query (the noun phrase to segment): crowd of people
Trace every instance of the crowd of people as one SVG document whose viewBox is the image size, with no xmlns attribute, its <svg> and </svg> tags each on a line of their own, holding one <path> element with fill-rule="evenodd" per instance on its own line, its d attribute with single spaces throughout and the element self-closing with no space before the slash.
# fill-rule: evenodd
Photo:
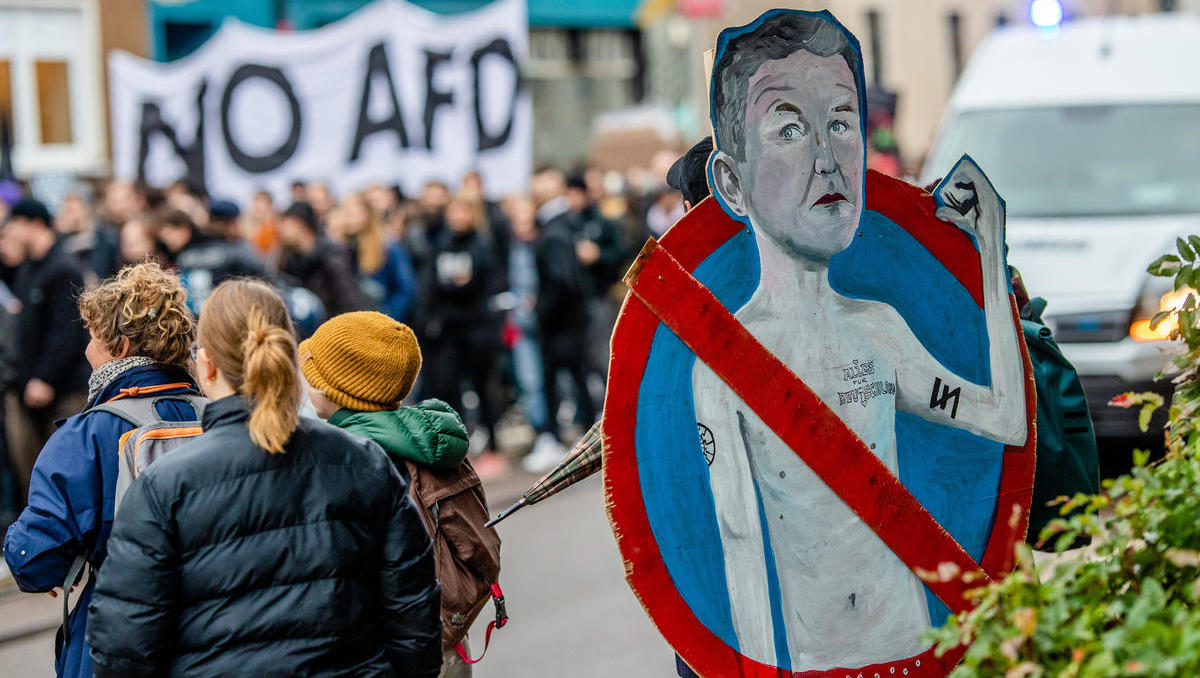
<svg viewBox="0 0 1200 678">
<path fill-rule="evenodd" d="M 620 304 L 620 275 L 646 235 L 659 234 L 683 213 L 680 193 L 655 180 L 639 182 L 657 188 L 636 190 L 618 175 L 591 170 L 572 175 L 550 167 L 534 173 L 528 194 L 489 201 L 479 172 L 469 172 L 454 185 L 430 181 L 415 197 L 383 184 L 336 196 L 325 181 L 293 182 L 287 205 L 261 190 L 242 206 L 182 181 L 160 188 L 122 180 L 96 186 L 81 183 L 52 206 L 30 197 L 0 207 L 0 332 L 12 341 L 0 341 L 0 384 L 5 392 L 5 428 L 10 466 L 0 499 L 7 516 L 23 505 L 34 459 L 51 433 L 54 421 L 79 411 L 87 401 L 90 370 L 82 355 L 87 338 L 76 312 L 77 294 L 130 264 L 150 260 L 177 274 L 186 290 L 188 308 L 199 317 L 207 299 L 224 280 L 251 276 L 268 282 L 282 297 L 302 339 L 324 320 L 349 311 L 374 310 L 413 327 L 424 348 L 427 367 L 412 397 L 437 397 L 467 416 L 477 469 L 485 476 L 503 473 L 515 459 L 530 471 L 545 471 L 559 461 L 572 439 L 599 417 L 608 356 L 608 337 Z M 497 428 L 501 421 L 523 422 L 534 430 L 533 443 L 498 453 Z"/>
<path fill-rule="evenodd" d="M 684 213 L 686 189 L 664 169 L 651 190 L 633 190 L 619 174 L 539 169 L 527 194 L 489 201 L 480 174 L 471 171 L 454 186 L 429 181 L 415 197 L 383 184 L 336 197 L 325 182 L 293 182 L 286 206 L 260 190 L 243 206 L 181 181 L 164 188 L 116 180 L 97 186 L 81 183 L 51 200 L 9 191 L 0 198 L 0 369 L 6 454 L 0 454 L 0 512 L 6 565 L 20 589 L 77 598 L 56 643 L 56 671 L 60 676 L 227 675 L 232 672 L 277 675 L 336 673 L 462 678 L 470 676 L 465 632 L 489 594 L 498 602 L 499 539 L 489 527 L 480 478 L 502 475 L 514 461 L 530 471 L 547 472 L 601 413 L 611 331 L 624 293 L 620 279 L 639 242 L 661 233 Z M 498 432 L 519 429 L 518 442 L 502 444 Z M 181 450 L 141 470 L 163 448 Z"/>
</svg>

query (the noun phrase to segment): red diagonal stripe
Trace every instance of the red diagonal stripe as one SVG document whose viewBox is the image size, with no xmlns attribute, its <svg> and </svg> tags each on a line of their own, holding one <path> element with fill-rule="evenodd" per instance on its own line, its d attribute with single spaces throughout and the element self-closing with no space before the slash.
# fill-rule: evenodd
<svg viewBox="0 0 1200 678">
<path fill-rule="evenodd" d="M 962 573 L 975 573 L 971 584 L 956 576 L 947 581 L 926 582 L 930 589 L 956 614 L 971 608 L 964 593 L 988 580 L 987 574 L 831 409 L 784 364 L 757 341 L 712 294 L 654 240 L 649 241 L 625 279 L 634 295 L 719 376 L 911 569 L 935 572 L 942 563 L 954 563 Z"/>
</svg>

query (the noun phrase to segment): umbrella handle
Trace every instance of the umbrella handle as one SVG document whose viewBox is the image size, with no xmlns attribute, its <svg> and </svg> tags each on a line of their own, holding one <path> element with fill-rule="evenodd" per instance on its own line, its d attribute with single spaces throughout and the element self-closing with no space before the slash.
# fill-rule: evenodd
<svg viewBox="0 0 1200 678">
<path fill-rule="evenodd" d="M 490 528 L 511 515 L 521 508 L 527 505 L 527 501 L 525 497 L 521 497 L 518 501 L 503 511 L 493 519 L 484 524 L 486 528 Z"/>
</svg>

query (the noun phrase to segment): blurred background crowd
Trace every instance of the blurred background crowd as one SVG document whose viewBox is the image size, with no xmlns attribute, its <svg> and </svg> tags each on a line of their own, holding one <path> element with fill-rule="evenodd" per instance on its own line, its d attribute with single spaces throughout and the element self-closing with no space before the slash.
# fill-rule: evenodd
<svg viewBox="0 0 1200 678">
<path fill-rule="evenodd" d="M 667 152 L 651 170 L 628 176 L 591 169 L 570 173 L 552 167 L 536 170 L 529 194 L 487 201 L 479 174 L 471 172 L 451 186 L 431 181 L 416 195 L 404 195 L 398 187 L 376 184 L 358 192 L 335 196 L 322 180 L 293 182 L 289 204 L 278 204 L 264 191 L 244 206 L 212 196 L 182 180 L 162 188 L 131 182 L 78 183 L 68 189 L 55 209 L 12 190 L 0 206 L 0 217 L 9 223 L 0 233 L 0 296 L 3 300 L 0 352 L 11 464 L 1 476 L 4 511 L 19 511 L 34 457 L 50 431 L 51 419 L 79 409 L 85 397 L 88 371 L 83 349 L 86 340 L 73 306 L 78 284 L 95 284 L 130 263 L 152 258 L 180 275 L 196 314 L 215 285 L 233 276 L 257 276 L 270 281 L 284 294 L 302 335 L 310 334 L 326 317 L 353 310 L 377 310 L 412 326 L 420 338 L 426 365 L 416 397 L 439 397 L 466 414 L 481 475 L 497 475 L 516 462 L 531 471 L 547 470 L 561 458 L 567 445 L 598 418 L 604 392 L 609 337 L 623 294 L 620 278 L 635 250 L 650 234 L 660 234 L 684 213 L 681 194 L 665 184 L 666 169 L 676 156 Z"/>
<path fill-rule="evenodd" d="M 153 258 L 181 274 L 196 312 L 212 289 L 229 276 L 263 276 L 282 292 L 303 334 L 345 310 L 376 309 L 415 328 L 427 355 L 419 397 L 442 397 L 467 415 L 482 475 L 501 474 L 515 462 L 534 472 L 550 467 L 602 408 L 610 331 L 622 299 L 621 274 L 647 236 L 663 234 L 685 211 L 680 191 L 667 185 L 668 168 L 686 148 L 709 133 L 705 57 L 719 30 L 746 22 L 777 3 L 771 0 L 524 0 L 416 0 L 411 4 L 345 0 L 62 0 L 50 6 L 28 0 L 0 0 L 0 56 L 0 222 L 0 385 L 4 390 L 8 454 L 0 454 L 0 525 L 23 503 L 29 469 L 54 420 L 82 402 L 87 375 L 72 294 L 132 262 Z M 1172 301 L 1144 278 L 1143 265 L 1191 225 L 1168 215 L 1192 214 L 1186 157 L 1195 146 L 1195 84 L 1188 71 L 1199 0 L 928 0 L 830 0 L 784 5 L 831 11 L 860 39 L 866 90 L 866 162 L 874 170 L 926 185 L 967 151 L 980 161 L 1008 201 L 1010 255 L 1035 292 L 1051 299 L 1050 321 L 1084 377 L 1102 436 L 1130 435 L 1129 419 L 1106 415 L 1104 404 L 1115 393 L 1152 388 L 1163 335 L 1138 329 Z M 374 9 L 402 7 L 446 17 L 478 17 L 480 40 L 499 30 L 513 51 L 513 91 L 483 92 L 481 62 L 470 35 L 432 36 L 430 45 L 379 42 L 364 18 Z M 216 52 L 232 50 L 229 34 L 306 43 L 338 30 L 359 36 L 330 52 L 274 54 L 282 69 L 242 64 L 232 77 Z M 355 49 L 363 72 L 325 72 L 323 62 Z M 505 4 L 520 17 L 504 30 L 485 13 Z M 1129 258 L 1128 275 L 1112 275 L 1109 250 Z M 401 44 L 424 54 L 424 69 L 408 69 Z M 1146 46 L 1162 43 L 1180 51 L 1178 58 L 1158 58 Z M 441 56 L 430 46 L 446 37 L 463 43 Z M 334 140 L 355 139 L 347 162 Z M 1129 228 L 1109 228 L 1108 217 L 1120 217 Z M 1083 272 L 1104 270 L 1105 280 L 1091 280 Z M 140 58 L 133 77 L 116 77 Z"/>
</svg>

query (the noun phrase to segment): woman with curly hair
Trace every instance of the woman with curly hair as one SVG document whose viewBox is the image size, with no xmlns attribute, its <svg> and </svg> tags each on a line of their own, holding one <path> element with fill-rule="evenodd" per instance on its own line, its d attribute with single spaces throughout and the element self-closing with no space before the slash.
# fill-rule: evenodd
<svg viewBox="0 0 1200 678">
<path fill-rule="evenodd" d="M 429 536 L 407 492 L 407 483 L 377 444 L 321 422 L 298 417 L 301 383 L 293 324 L 279 295 L 261 280 L 233 279 L 219 285 L 206 303 L 198 325 L 196 375 L 210 401 L 203 415 L 203 434 L 153 463 L 125 495 L 109 543 L 109 560 L 100 574 L 90 611 L 89 644 L 98 677 L 348 676 L 389 678 L 437 678 L 441 664 L 440 598 Z"/>
<path fill-rule="evenodd" d="M 154 397 L 157 414 L 164 421 L 186 421 L 198 418 L 189 404 L 165 396 L 200 395 L 189 370 L 195 321 L 186 304 L 186 295 L 177 278 L 154 263 L 143 263 L 124 268 L 118 275 L 81 294 L 79 312 L 91 338 L 85 353 L 92 368 L 87 409 L 65 421 L 44 445 L 33 467 L 28 506 L 6 534 L 4 554 L 18 587 L 27 592 L 50 592 L 62 585 L 75 558 L 82 553 L 95 572 L 105 560 L 113 516 L 119 444 L 121 437 L 135 426 L 112 412 L 90 410 L 96 405 L 125 398 Z M 67 645 L 56 652 L 56 669 L 58 676 L 87 677 L 94 675 L 85 638 L 88 605 L 95 583 L 89 576 L 66 628 Z"/>
</svg>

